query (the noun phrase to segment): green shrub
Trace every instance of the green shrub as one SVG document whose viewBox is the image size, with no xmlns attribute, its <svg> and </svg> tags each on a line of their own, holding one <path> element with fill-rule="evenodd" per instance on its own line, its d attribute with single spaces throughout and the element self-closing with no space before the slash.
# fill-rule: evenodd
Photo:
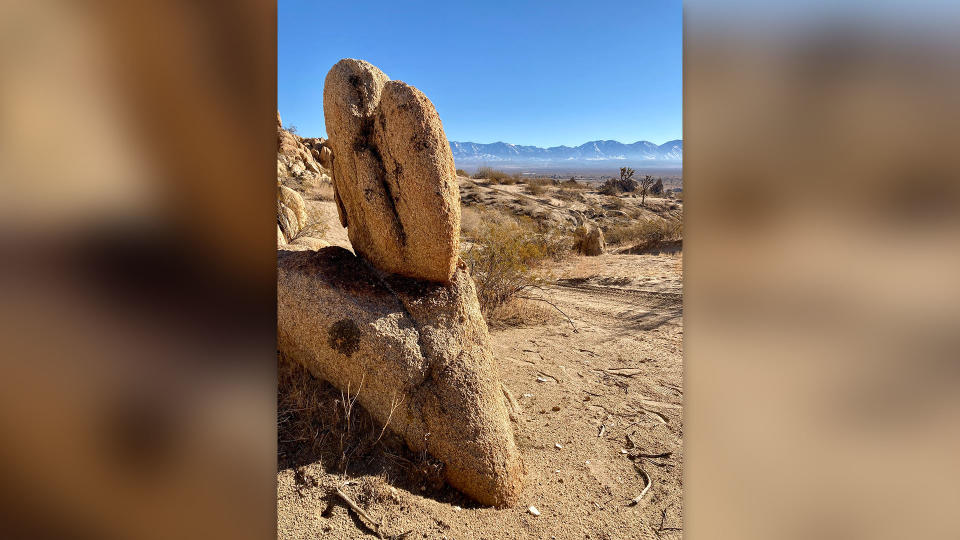
<svg viewBox="0 0 960 540">
<path fill-rule="evenodd" d="M 461 250 L 461 256 L 467 265 L 474 280 L 482 312 L 487 317 L 500 307 L 513 300 L 523 291 L 538 284 L 541 280 L 536 273 L 536 268 L 549 258 L 560 259 L 570 252 L 570 239 L 566 232 L 542 226 L 538 227 L 528 217 L 517 221 L 504 219 L 500 216 L 481 214 L 484 221 L 470 234 L 464 234 L 464 245 Z"/>
</svg>

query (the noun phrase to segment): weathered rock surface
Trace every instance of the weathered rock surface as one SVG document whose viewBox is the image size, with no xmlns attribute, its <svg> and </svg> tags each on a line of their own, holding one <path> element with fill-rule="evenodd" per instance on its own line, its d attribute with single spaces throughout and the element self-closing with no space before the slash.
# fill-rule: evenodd
<svg viewBox="0 0 960 540">
<path fill-rule="evenodd" d="M 362 60 L 344 59 L 337 63 L 326 76 L 324 91 L 324 114 L 333 156 L 333 182 L 341 223 L 348 228 L 348 235 L 355 250 L 382 271 L 437 282 L 448 282 L 453 276 L 459 245 L 460 204 L 453 157 L 439 118 L 432 104 L 422 92 L 400 81 L 392 81 L 377 68 Z"/>
<path fill-rule="evenodd" d="M 447 481 L 480 503 L 499 506 L 516 504 L 522 486 L 523 466 L 514 438 L 506 398 L 500 385 L 486 327 L 479 308 L 473 283 L 464 267 L 457 267 L 447 283 L 434 283 L 383 273 L 343 248 L 329 247 L 314 251 L 279 251 L 278 256 L 278 345 L 286 358 L 297 362 L 342 390 L 360 391 L 357 400 L 377 420 L 401 435 L 413 451 L 426 451 L 444 463 Z"/>
</svg>

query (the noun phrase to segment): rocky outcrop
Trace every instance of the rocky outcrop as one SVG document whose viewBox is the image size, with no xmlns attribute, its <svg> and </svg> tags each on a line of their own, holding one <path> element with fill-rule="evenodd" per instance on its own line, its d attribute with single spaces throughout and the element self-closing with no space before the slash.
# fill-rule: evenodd
<svg viewBox="0 0 960 540">
<path fill-rule="evenodd" d="M 450 484 L 483 504 L 502 506 L 516 504 L 522 486 L 523 466 L 514 439 L 508 410 L 509 404 L 496 375 L 496 366 L 472 281 L 464 266 L 457 267 L 447 283 L 434 283 L 384 273 L 343 248 L 330 247 L 314 251 L 280 251 L 278 259 L 278 345 L 286 358 L 299 363 L 336 387 L 357 392 L 357 400 L 374 418 L 402 436 L 413 451 L 427 451 L 445 464 L 445 477 Z"/>
<path fill-rule="evenodd" d="M 346 59 L 337 63 L 327 74 L 324 91 L 324 112 L 333 158 L 333 182 L 341 223 L 345 226 L 355 251 L 383 271 L 433 282 L 448 282 L 453 276 L 459 245 L 460 203 L 453 158 L 438 115 L 429 99 L 417 89 L 399 81 L 392 81 L 377 68 L 362 60 Z"/>
<path fill-rule="evenodd" d="M 316 138 L 308 139 L 302 138 L 282 127 L 282 121 L 278 111 L 277 121 L 278 138 L 277 142 L 278 162 L 278 178 L 285 177 L 292 177 L 310 179 L 323 175 L 329 176 L 330 172 L 329 167 L 324 167 L 321 162 L 321 150 L 325 140 Z M 327 158 L 332 161 L 331 155 Z"/>
</svg>

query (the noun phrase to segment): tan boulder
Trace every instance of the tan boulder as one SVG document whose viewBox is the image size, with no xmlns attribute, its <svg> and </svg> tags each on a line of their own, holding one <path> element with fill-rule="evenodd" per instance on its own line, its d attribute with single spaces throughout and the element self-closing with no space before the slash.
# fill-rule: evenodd
<svg viewBox="0 0 960 540">
<path fill-rule="evenodd" d="M 483 504 L 502 506 L 517 503 L 525 471 L 514 438 L 506 394 L 499 381 L 485 322 L 481 315 L 472 280 L 463 265 L 457 268 L 447 284 L 433 283 L 383 273 L 341 247 L 329 247 L 316 251 L 280 251 L 278 255 L 278 347 L 286 359 L 300 363 L 318 377 L 343 390 L 352 389 L 361 405 L 377 420 L 402 436 L 412 451 L 426 451 L 445 464 L 445 477 L 451 485 Z"/>
<path fill-rule="evenodd" d="M 317 159 L 321 166 L 328 170 L 333 170 L 333 154 L 331 149 L 325 144 L 320 147 L 318 151 L 318 155 Z"/>
<path fill-rule="evenodd" d="M 281 231 L 288 240 L 295 237 L 307 225 L 308 217 L 306 209 L 306 205 L 300 194 L 291 188 L 281 185 L 278 189 L 278 224 Z"/>
<path fill-rule="evenodd" d="M 590 256 L 596 256 L 602 254 L 605 250 L 605 242 L 602 230 L 596 224 L 586 224 L 578 228 L 575 233 L 576 241 L 575 249 L 584 254 Z"/>
<path fill-rule="evenodd" d="M 438 115 L 429 99 L 417 89 L 398 81 L 392 81 L 377 68 L 364 61 L 344 58 L 327 73 L 324 91 L 324 114 L 333 158 L 333 181 L 341 222 L 345 226 L 355 251 L 383 271 L 436 282 L 448 282 L 453 275 L 459 246 L 460 202 L 453 157 Z"/>
</svg>

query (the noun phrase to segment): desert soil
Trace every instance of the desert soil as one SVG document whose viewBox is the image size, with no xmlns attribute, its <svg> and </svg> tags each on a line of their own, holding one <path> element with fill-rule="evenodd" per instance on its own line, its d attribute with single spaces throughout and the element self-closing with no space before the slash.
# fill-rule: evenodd
<svg viewBox="0 0 960 540">
<path fill-rule="evenodd" d="M 555 314 L 522 327 L 491 327 L 491 341 L 499 366 L 499 376 L 521 407 L 516 433 L 528 473 L 522 499 L 516 507 L 499 509 L 479 506 L 450 488 L 432 483 L 409 471 L 424 466 L 387 437 L 365 454 L 362 461 L 346 467 L 328 454 L 306 452 L 281 440 L 278 473 L 278 538 L 376 538 L 375 530 L 336 494 L 337 486 L 379 524 L 383 537 L 482 539 L 535 538 L 575 539 L 682 538 L 682 254 L 634 255 L 608 253 L 597 257 L 572 256 L 551 269 L 557 284 L 535 292 L 564 313 L 563 317 L 542 301 L 527 304 Z M 331 201 L 311 202 L 331 223 L 326 238 L 335 244 L 350 247 Z M 642 469 L 653 485 L 636 504 L 630 502 L 645 490 Z M 342 406 L 334 391 L 326 407 Z M 541 515 L 533 516 L 528 507 L 534 506 Z"/>
</svg>

